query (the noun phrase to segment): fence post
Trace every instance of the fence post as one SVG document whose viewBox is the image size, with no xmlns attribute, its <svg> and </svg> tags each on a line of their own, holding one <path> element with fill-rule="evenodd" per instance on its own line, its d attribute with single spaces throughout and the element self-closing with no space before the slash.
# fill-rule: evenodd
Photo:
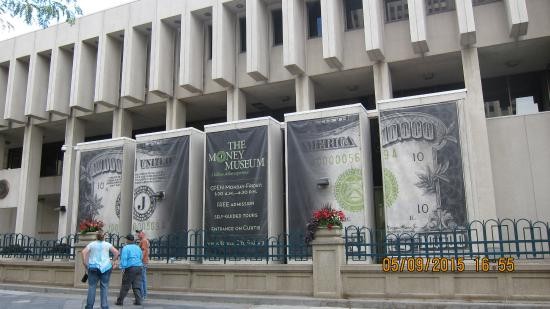
<svg viewBox="0 0 550 309">
<path fill-rule="evenodd" d="M 342 229 L 338 228 L 327 229 L 319 228 L 315 234 L 315 239 L 311 242 L 313 253 L 313 287 L 314 297 L 331 298 L 343 298 L 343 288 L 342 283 L 341 268 L 345 260 L 344 240 L 342 237 Z"/>
</svg>

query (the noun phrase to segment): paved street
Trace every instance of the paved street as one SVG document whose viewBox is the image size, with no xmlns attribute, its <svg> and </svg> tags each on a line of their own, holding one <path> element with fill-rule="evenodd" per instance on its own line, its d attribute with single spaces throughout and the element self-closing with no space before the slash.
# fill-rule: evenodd
<svg viewBox="0 0 550 309">
<path fill-rule="evenodd" d="M 29 308 L 52 309 L 80 309 L 85 307 L 85 295 L 62 294 L 29 292 L 4 290 L 0 290 L 0 309 L 25 309 Z M 202 302 L 184 301 L 180 300 L 176 301 L 162 300 L 146 300 L 144 305 L 140 306 L 136 306 L 132 305 L 134 298 L 130 296 L 125 299 L 124 307 L 114 306 L 115 298 L 110 296 L 110 308 L 132 308 L 169 309 L 173 308 L 220 309 L 281 309 L 328 308 L 338 308 L 336 307 L 315 307 L 293 306 L 259 305 L 227 304 Z M 100 308 L 98 297 L 94 308 Z"/>
<path fill-rule="evenodd" d="M 492 309 L 502 309 L 506 308 L 517 309 L 529 309 L 550 308 L 550 304 L 546 302 L 484 302 L 423 300 L 359 299 L 338 300 L 324 299 L 318 299 L 307 297 L 252 295 L 209 294 L 191 293 L 165 292 L 156 291 L 149 294 L 152 298 L 145 301 L 144 306 L 134 306 L 131 292 L 125 300 L 125 305 L 121 307 L 114 305 L 116 294 L 116 290 L 110 290 L 110 309 L 123 308 L 133 308 L 170 309 L 174 308 L 195 309 L 330 309 L 355 308 L 370 309 L 374 308 L 387 309 L 477 309 L 481 308 Z M 82 309 L 85 305 L 85 291 L 80 289 L 38 286 L 13 285 L 0 283 L 0 309 L 24 309 L 29 308 L 52 309 Z M 98 298 L 94 308 L 100 308 Z"/>
</svg>

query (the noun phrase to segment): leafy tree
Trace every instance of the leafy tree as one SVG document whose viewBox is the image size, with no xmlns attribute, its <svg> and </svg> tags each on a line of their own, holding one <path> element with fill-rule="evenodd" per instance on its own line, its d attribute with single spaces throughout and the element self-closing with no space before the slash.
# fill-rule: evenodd
<svg viewBox="0 0 550 309">
<path fill-rule="evenodd" d="M 0 14 L 8 14 L 13 17 L 22 18 L 28 25 L 37 24 L 44 28 L 48 27 L 50 21 L 54 20 L 58 21 L 63 17 L 68 23 L 73 24 L 77 15 L 82 15 L 82 11 L 77 2 L 77 0 L 0 0 Z M 8 22 L 0 17 L 0 27 L 3 29 L 11 29 L 14 27 Z"/>
</svg>

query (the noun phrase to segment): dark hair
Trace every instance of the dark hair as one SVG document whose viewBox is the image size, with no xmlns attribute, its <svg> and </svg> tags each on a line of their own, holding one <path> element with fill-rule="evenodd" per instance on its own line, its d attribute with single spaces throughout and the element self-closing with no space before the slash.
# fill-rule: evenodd
<svg viewBox="0 0 550 309">
<path fill-rule="evenodd" d="M 100 232 L 99 230 L 96 236 L 96 239 L 100 241 L 104 241 L 105 237 L 104 232 L 100 230 Z"/>
</svg>

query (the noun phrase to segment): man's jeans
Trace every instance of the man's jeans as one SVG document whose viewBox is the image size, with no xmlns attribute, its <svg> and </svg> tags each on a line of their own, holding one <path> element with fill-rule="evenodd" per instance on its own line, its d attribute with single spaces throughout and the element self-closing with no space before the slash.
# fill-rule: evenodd
<svg viewBox="0 0 550 309">
<path fill-rule="evenodd" d="M 147 295 L 147 278 L 146 274 L 147 270 L 147 264 L 144 264 L 142 267 L 142 287 L 141 285 L 142 298 L 145 299 Z"/>
<path fill-rule="evenodd" d="M 142 267 L 140 266 L 134 266 L 125 269 L 123 275 L 122 282 L 118 298 L 116 303 L 119 305 L 122 305 L 125 298 L 131 286 L 132 287 L 134 295 L 135 300 L 134 304 L 142 304 L 142 295 L 141 291 L 142 279 L 141 281 Z"/>
<path fill-rule="evenodd" d="M 93 309 L 94 304 L 95 300 L 97 283 L 100 282 L 100 289 L 101 309 L 109 309 L 108 300 L 108 290 L 111 270 L 106 271 L 105 273 L 101 273 L 98 268 L 93 268 L 88 270 L 88 285 L 89 283 L 88 291 L 86 309 Z"/>
</svg>

